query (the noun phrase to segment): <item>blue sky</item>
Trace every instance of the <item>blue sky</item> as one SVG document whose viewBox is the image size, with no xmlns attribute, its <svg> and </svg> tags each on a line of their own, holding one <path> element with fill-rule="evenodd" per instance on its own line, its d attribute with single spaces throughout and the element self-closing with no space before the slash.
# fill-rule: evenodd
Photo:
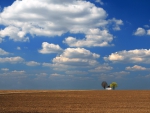
<svg viewBox="0 0 150 113">
<path fill-rule="evenodd" d="M 1 9 L 0 18 L 0 89 L 102 89 L 101 84 L 102 81 L 107 81 L 109 84 L 114 81 L 118 83 L 118 89 L 149 89 L 150 83 L 149 81 L 150 77 L 150 48 L 149 44 L 150 36 L 150 17 L 149 13 L 150 9 L 150 0 L 141 1 L 143 0 L 124 0 L 126 1 L 115 0 L 62 0 L 4 0 L 0 2 Z"/>
</svg>

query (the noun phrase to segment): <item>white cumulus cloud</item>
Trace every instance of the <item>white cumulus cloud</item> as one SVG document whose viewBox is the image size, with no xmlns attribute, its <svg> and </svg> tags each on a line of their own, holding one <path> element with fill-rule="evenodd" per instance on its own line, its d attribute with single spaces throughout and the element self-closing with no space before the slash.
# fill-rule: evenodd
<svg viewBox="0 0 150 113">
<path fill-rule="evenodd" d="M 18 0 L 8 7 L 5 7 L 2 13 L 1 14 L 1 19 L 0 24 L 4 25 L 6 27 L 5 28 L 1 30 L 1 37 L 0 41 L 2 42 L 5 37 L 8 36 L 10 40 L 11 39 L 15 41 L 29 41 L 29 37 L 26 36 L 29 34 L 33 36 L 48 36 L 46 37 L 60 36 L 63 34 L 68 32 L 73 33 L 83 33 L 87 36 L 86 37 L 85 39 L 80 40 L 73 38 L 74 42 L 74 43 L 67 42 L 69 41 L 68 37 L 64 42 L 71 46 L 76 47 L 81 47 L 86 46 L 91 47 L 92 45 L 95 46 L 109 46 L 112 40 L 113 40 L 113 36 L 111 35 L 107 29 L 108 25 L 112 23 L 113 21 L 114 25 L 114 29 L 116 30 L 120 30 L 119 26 L 123 24 L 122 20 L 118 20 L 114 18 L 111 21 L 106 19 L 108 15 L 104 9 L 100 7 L 96 7 L 94 4 L 84 0 L 30 0 L 22 0 L 20 1 Z M 97 30 L 95 29 L 99 28 L 98 33 L 96 34 L 89 33 L 90 30 Z M 100 0 L 96 0 L 101 4 L 103 4 L 104 3 Z"/>
<path fill-rule="evenodd" d="M 99 72 L 97 73 L 102 72 L 109 71 L 113 69 L 114 68 L 110 66 L 107 64 L 103 64 L 105 65 L 101 65 L 97 67 L 94 69 L 89 70 L 89 72 Z"/>
<path fill-rule="evenodd" d="M 42 63 L 42 66 L 45 67 L 53 68 L 53 70 L 58 71 L 64 71 L 74 68 L 76 68 L 76 66 L 72 65 L 68 65 L 57 63 Z"/>
<path fill-rule="evenodd" d="M 63 71 L 69 71 L 67 70 L 74 71 L 72 70 L 76 71 L 80 71 L 81 68 L 85 68 L 83 69 L 94 67 L 100 63 L 95 59 L 97 59 L 101 56 L 95 53 L 90 52 L 90 51 L 83 48 L 68 48 L 64 50 L 63 53 L 58 56 L 57 55 L 54 59 L 53 57 L 52 63 L 43 63 L 42 66 L 45 67 L 49 67 L 54 69 L 52 70 Z"/>
<path fill-rule="evenodd" d="M 9 71 L 9 69 L 7 68 L 1 68 L 2 71 Z"/>
<path fill-rule="evenodd" d="M 149 28 L 149 25 L 144 25 L 145 28 Z"/>
<path fill-rule="evenodd" d="M 8 52 L 7 52 L 4 50 L 0 48 L 0 55 L 8 55 L 10 53 Z"/>
<path fill-rule="evenodd" d="M 150 29 L 148 30 L 147 31 L 147 35 L 150 35 Z"/>
<path fill-rule="evenodd" d="M 11 32 L 9 32 L 9 34 L 5 33 L 1 33 L 6 35 L 12 34 L 13 36 L 16 34 L 21 37 L 21 36 L 25 36 L 26 33 L 29 33 L 34 35 L 45 36 L 51 36 L 60 35 L 64 33 L 69 31 L 72 32 L 85 32 L 85 28 L 86 29 L 90 27 L 92 28 L 95 27 L 99 27 L 107 24 L 107 21 L 104 19 L 107 17 L 107 13 L 101 8 L 96 7 L 95 5 L 89 2 L 84 1 L 80 0 L 62 0 L 64 1 L 56 0 L 50 0 L 52 1 L 46 0 L 42 0 L 44 1 L 38 0 L 23 0 L 21 1 L 16 1 L 10 6 L 5 8 L 1 14 L 1 21 L 0 23 L 6 26 L 8 26 L 5 31 L 8 30 L 6 31 L 11 31 L 12 27 L 15 29 L 15 34 Z M 18 32 L 24 32 L 25 34 L 21 33 Z"/>
<path fill-rule="evenodd" d="M 123 25 L 123 21 L 121 20 L 122 19 L 118 20 L 115 18 L 111 19 L 109 19 L 109 24 L 110 22 L 113 26 L 113 30 L 117 31 L 121 30 L 120 25 Z"/>
<path fill-rule="evenodd" d="M 137 29 L 134 34 L 134 35 L 139 36 L 147 35 L 146 34 L 146 30 L 142 28 L 138 27 L 140 28 L 137 28 Z"/>
<path fill-rule="evenodd" d="M 85 66 L 90 65 L 94 65 L 98 62 L 94 59 L 96 59 L 100 57 L 100 55 L 93 53 L 90 52 L 90 51 L 83 48 L 67 48 L 61 55 L 56 57 L 56 58 L 53 59 L 53 63 L 57 63 L 71 65 L 76 65 L 80 66 L 83 65 Z"/>
<path fill-rule="evenodd" d="M 117 78 L 122 78 L 122 77 L 130 74 L 130 72 L 122 71 L 118 72 L 111 73 L 113 74 L 110 76 Z"/>
<path fill-rule="evenodd" d="M 24 74 L 26 72 L 24 70 L 20 71 L 15 70 L 11 72 L 14 74 Z"/>
<path fill-rule="evenodd" d="M 0 36 L 3 38 L 7 36 L 10 38 L 8 39 L 11 39 L 15 41 L 23 41 L 24 42 L 29 41 L 29 38 L 27 37 L 25 37 L 25 32 L 20 30 L 18 27 L 13 26 L 9 26 L 4 29 L 0 31 Z"/>
<path fill-rule="evenodd" d="M 17 47 L 17 50 L 21 50 L 21 47 Z"/>
<path fill-rule="evenodd" d="M 119 62 L 123 62 L 128 63 L 126 62 L 131 63 L 150 63 L 150 58 L 149 60 L 150 54 L 150 49 L 134 49 L 136 50 L 131 50 L 127 51 L 125 50 L 114 53 L 113 53 L 107 57 L 104 57 L 105 62 L 106 61 Z"/>
<path fill-rule="evenodd" d="M 59 77 L 63 76 L 63 75 L 55 73 L 53 74 L 51 74 L 50 77 Z"/>
<path fill-rule="evenodd" d="M 137 65 L 132 66 L 134 67 L 127 66 L 129 67 L 126 67 L 126 70 L 133 71 L 140 71 L 147 70 L 147 68 Z"/>
<path fill-rule="evenodd" d="M 0 58 L 0 63 L 19 63 L 23 61 L 24 59 L 18 56 L 16 57 L 10 57 Z"/>
<path fill-rule="evenodd" d="M 33 61 L 26 62 L 26 65 L 29 66 L 37 66 L 41 64 L 39 63 L 34 61 Z"/>
<path fill-rule="evenodd" d="M 100 79 L 106 79 L 110 80 L 115 79 L 120 79 L 124 77 L 125 76 L 130 74 L 130 72 L 122 71 L 117 72 L 105 73 L 101 73 L 98 75 L 96 76 L 99 76 Z"/>
<path fill-rule="evenodd" d="M 69 75 L 84 75 L 89 74 L 85 71 L 66 71 L 65 73 Z"/>
<path fill-rule="evenodd" d="M 51 44 L 47 43 L 49 42 L 43 42 L 42 44 L 42 48 L 43 49 L 39 50 L 39 53 L 45 54 L 54 53 L 59 53 L 63 51 L 63 50 L 59 45 Z"/>
<path fill-rule="evenodd" d="M 90 47 L 97 46 L 101 47 L 106 46 L 110 46 L 111 44 L 109 43 L 113 40 L 113 36 L 108 32 L 108 30 L 93 29 L 89 29 L 87 33 L 86 34 L 86 38 L 82 39 L 77 39 L 73 37 L 69 37 L 64 40 L 64 43 L 68 44 L 70 47 Z"/>
<path fill-rule="evenodd" d="M 100 0 L 96 0 L 96 2 L 102 4 L 100 5 L 104 5 L 104 3 Z"/>
<path fill-rule="evenodd" d="M 48 74 L 46 73 L 40 73 L 36 74 L 36 79 L 34 80 L 38 80 L 41 79 L 39 80 L 46 78 Z"/>
</svg>

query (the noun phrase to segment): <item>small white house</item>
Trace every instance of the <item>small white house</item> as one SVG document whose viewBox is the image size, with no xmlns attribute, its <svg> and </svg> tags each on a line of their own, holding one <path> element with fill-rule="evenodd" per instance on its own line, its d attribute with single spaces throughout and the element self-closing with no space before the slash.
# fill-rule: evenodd
<svg viewBox="0 0 150 113">
<path fill-rule="evenodd" d="M 106 90 L 111 90 L 113 89 L 109 86 L 107 86 Z"/>
<path fill-rule="evenodd" d="M 111 87 L 107 87 L 106 90 L 112 90 L 112 88 Z"/>
</svg>

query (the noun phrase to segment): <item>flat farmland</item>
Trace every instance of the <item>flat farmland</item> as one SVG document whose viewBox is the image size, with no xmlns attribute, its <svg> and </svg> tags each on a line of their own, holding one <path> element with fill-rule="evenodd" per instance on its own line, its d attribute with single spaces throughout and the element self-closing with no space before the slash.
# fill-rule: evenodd
<svg viewBox="0 0 150 113">
<path fill-rule="evenodd" d="M 100 90 L 53 90 L 55 91 L 49 90 L 36 90 L 38 91 L 32 90 L 0 90 L 0 113 L 150 113 L 150 90 L 116 90 L 112 91 Z"/>
</svg>

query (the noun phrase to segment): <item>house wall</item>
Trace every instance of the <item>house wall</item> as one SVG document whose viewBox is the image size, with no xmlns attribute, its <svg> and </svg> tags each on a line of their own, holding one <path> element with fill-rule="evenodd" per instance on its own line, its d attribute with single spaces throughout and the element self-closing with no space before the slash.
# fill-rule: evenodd
<svg viewBox="0 0 150 113">
<path fill-rule="evenodd" d="M 112 90 L 112 88 L 106 88 L 106 90 Z"/>
</svg>

